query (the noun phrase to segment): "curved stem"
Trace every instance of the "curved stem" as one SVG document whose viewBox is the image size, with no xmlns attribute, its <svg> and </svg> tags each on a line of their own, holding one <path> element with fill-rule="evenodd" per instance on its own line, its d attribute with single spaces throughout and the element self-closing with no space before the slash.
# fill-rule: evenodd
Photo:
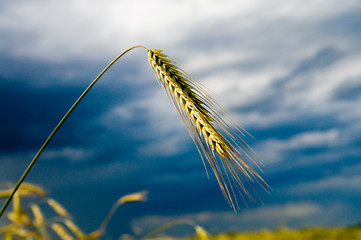
<svg viewBox="0 0 361 240">
<path fill-rule="evenodd" d="M 111 209 L 106 216 L 98 229 L 102 233 L 104 233 L 107 225 L 111 219 L 118 208 L 118 207 L 122 205 L 123 203 L 119 201 L 118 201 L 114 203 Z"/>
<path fill-rule="evenodd" d="M 0 219 L 14 195 L 33 166 L 38 158 L 41 154 L 50 141 L 54 135 L 78 104 L 103 74 L 121 57 L 132 49 L 140 47 L 145 49 L 148 50 L 147 48 L 141 45 L 137 45 L 128 49 L 123 52 L 118 56 L 110 63 L 108 65 L 93 81 L 81 95 L 60 121 L 46 140 L 29 165 L 17 183 L 12 192 L 3 206 L 0 213 Z"/>
</svg>

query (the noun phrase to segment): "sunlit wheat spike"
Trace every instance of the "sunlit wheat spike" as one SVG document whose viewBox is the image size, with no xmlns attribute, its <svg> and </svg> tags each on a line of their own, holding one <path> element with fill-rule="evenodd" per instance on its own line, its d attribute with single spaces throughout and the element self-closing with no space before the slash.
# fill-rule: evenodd
<svg viewBox="0 0 361 240">
<path fill-rule="evenodd" d="M 8 233 L 5 233 L 3 240 L 12 240 L 13 238 L 12 234 Z"/>
<path fill-rule="evenodd" d="M 71 216 L 65 208 L 59 203 L 58 202 L 51 198 L 50 197 L 47 201 L 48 204 L 56 213 L 65 218 L 71 218 Z"/>
<path fill-rule="evenodd" d="M 25 182 L 25 183 L 22 184 L 20 188 L 21 190 L 30 192 L 34 194 L 38 195 L 42 197 L 45 197 L 46 195 L 46 193 L 44 189 L 40 187 L 30 183 Z"/>
<path fill-rule="evenodd" d="M 209 240 L 208 234 L 206 230 L 202 227 L 198 225 L 195 226 L 196 233 L 199 239 L 202 240 Z"/>
<path fill-rule="evenodd" d="M 92 232 L 86 236 L 86 240 L 88 240 L 99 239 L 104 233 L 100 230 L 96 230 Z"/>
<path fill-rule="evenodd" d="M 47 240 L 50 239 L 49 233 L 48 232 L 46 228 L 46 220 L 43 213 L 40 208 L 40 206 L 34 203 L 30 203 L 30 208 L 34 217 L 34 221 L 32 223 L 35 228 L 37 228 L 38 231 L 42 237 L 43 240 Z"/>
<path fill-rule="evenodd" d="M 85 239 L 86 237 L 86 235 L 75 223 L 68 219 L 67 218 L 64 222 L 64 223 L 71 231 L 77 238 L 81 239 Z"/>
<path fill-rule="evenodd" d="M 24 182 L 19 188 L 18 192 L 17 190 L 17 195 L 20 197 L 24 197 L 32 195 L 37 195 L 43 197 L 47 196 L 46 195 L 46 192 L 40 187 L 30 183 Z M 7 189 L 0 191 L 0 199 L 2 198 L 6 198 L 10 196 L 13 188 L 8 188 L 10 189 Z"/>
<path fill-rule="evenodd" d="M 7 216 L 9 220 L 18 225 L 24 224 L 28 225 L 32 224 L 31 223 L 30 217 L 29 217 L 27 212 L 21 207 L 21 198 L 18 196 L 20 195 L 15 195 L 13 200 L 13 210 L 10 212 L 9 212 Z"/>
<path fill-rule="evenodd" d="M 61 225 L 57 223 L 53 223 L 51 226 L 51 227 L 56 234 L 63 240 L 74 240 L 73 236 L 71 236 L 65 228 Z"/>
<path fill-rule="evenodd" d="M 210 165 L 222 190 L 223 194 L 236 212 L 235 202 L 238 206 L 235 191 L 236 189 L 243 196 L 241 190 L 253 201 L 252 197 L 246 188 L 245 183 L 254 182 L 258 182 L 263 186 L 267 186 L 261 176 L 247 163 L 251 161 L 257 165 L 253 159 L 254 153 L 247 143 L 226 123 L 227 116 L 224 110 L 209 96 L 201 85 L 192 79 L 183 71 L 176 66 L 176 63 L 158 49 L 150 49 L 148 52 L 148 59 L 151 66 L 158 78 L 160 83 L 177 110 L 186 126 L 190 135 L 203 159 L 203 155 Z M 244 131 L 235 125 L 237 131 L 244 136 Z"/>
<path fill-rule="evenodd" d="M 38 228 L 40 228 L 44 226 L 45 224 L 44 216 L 40 208 L 37 204 L 31 204 L 30 207 L 34 217 L 34 225 Z"/>
<path fill-rule="evenodd" d="M 42 239 L 42 237 L 37 233 L 24 228 L 21 226 L 12 225 L 8 225 L 0 229 L 0 235 L 1 237 L 3 233 L 4 234 L 8 236 L 8 239 Z"/>
<path fill-rule="evenodd" d="M 147 196 L 146 198 L 148 192 L 146 191 L 140 191 L 142 192 L 131 193 L 133 194 L 128 194 L 123 196 L 118 200 L 119 204 L 121 204 L 133 202 L 145 201 L 147 200 Z"/>
<path fill-rule="evenodd" d="M 18 224 L 21 224 L 22 220 L 22 216 L 21 211 L 22 213 L 21 204 L 21 199 L 19 195 L 15 195 L 13 201 L 13 210 L 10 214 L 9 212 L 8 218 L 12 221 Z"/>
<path fill-rule="evenodd" d="M 0 191 L 0 199 L 5 198 L 7 198 L 11 195 L 12 189 L 8 189 Z"/>
<path fill-rule="evenodd" d="M 18 212 L 13 211 L 8 213 L 7 216 L 10 221 L 18 225 L 23 225 L 23 224 L 27 225 L 31 225 L 32 223 L 32 222 L 30 218 L 25 210 L 22 209 Z"/>
</svg>

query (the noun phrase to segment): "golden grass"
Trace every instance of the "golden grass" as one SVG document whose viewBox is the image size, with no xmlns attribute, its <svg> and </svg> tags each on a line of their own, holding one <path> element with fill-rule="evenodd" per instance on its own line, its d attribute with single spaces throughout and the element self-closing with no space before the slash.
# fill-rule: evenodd
<svg viewBox="0 0 361 240">
<path fill-rule="evenodd" d="M 89 234 L 85 233 L 74 221 L 68 211 L 59 203 L 54 199 L 46 197 L 46 193 L 41 187 L 31 184 L 25 182 L 20 186 L 19 190 L 14 196 L 11 210 L 7 215 L 7 223 L 0 227 L 0 239 L 30 239 L 49 240 L 54 233 L 61 239 L 66 240 L 76 239 L 83 240 L 91 240 L 99 239 L 105 235 L 107 225 L 117 209 L 121 205 L 133 202 L 146 201 L 146 196 L 147 192 L 143 191 L 125 195 L 121 197 L 116 201 L 99 228 Z M 47 205 L 53 210 L 52 215 L 46 216 L 41 208 Z M 3 193 L 2 197 L 5 198 L 10 194 L 7 188 L 4 190 L 0 190 L 0 193 Z M 49 211 L 46 212 L 49 215 Z M 29 201 L 30 199 L 34 201 Z"/>
</svg>

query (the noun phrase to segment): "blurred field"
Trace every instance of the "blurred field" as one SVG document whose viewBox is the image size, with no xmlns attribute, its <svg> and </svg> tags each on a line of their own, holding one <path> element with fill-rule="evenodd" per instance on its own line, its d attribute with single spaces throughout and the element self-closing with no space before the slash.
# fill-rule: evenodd
<svg viewBox="0 0 361 240">
<path fill-rule="evenodd" d="M 286 229 L 271 231 L 266 230 L 257 232 L 233 233 L 222 234 L 214 235 L 209 237 L 210 240 L 232 240 L 230 239 L 239 240 L 253 240 L 257 239 L 264 240 L 291 240 L 295 239 L 300 240 L 337 240 L 356 240 L 361 239 L 361 226 L 354 226 L 356 227 L 336 228 L 310 228 L 298 230 L 292 230 Z"/>
<path fill-rule="evenodd" d="M 119 206 L 125 204 L 132 202 L 139 202 L 146 201 L 146 191 L 123 195 L 115 202 L 100 226 L 89 234 L 84 232 L 76 223 L 70 213 L 59 203 L 47 195 L 44 189 L 39 186 L 30 183 L 24 182 L 19 188 L 13 199 L 11 207 L 5 217 L 1 219 L 0 228 L 0 240 L 21 239 L 34 240 L 32 239 L 45 240 L 55 239 L 68 240 L 85 240 L 114 239 L 107 235 L 106 229 L 109 222 Z M 204 227 L 189 219 L 179 219 L 160 226 L 144 236 L 135 236 L 127 234 L 123 234 L 117 239 L 124 240 L 178 240 L 182 239 L 191 240 L 253 240 L 257 239 L 264 240 L 348 240 L 361 240 L 361 224 L 350 227 L 336 228 L 307 228 L 295 230 L 284 228 L 277 230 L 264 230 L 251 232 L 225 233 L 210 235 Z M 175 238 L 171 235 L 166 234 L 167 230 L 180 225 L 184 225 L 193 228 L 195 235 L 187 238 Z M 12 191 L 13 186 L 8 186 L 0 190 L 0 199 L 8 198 Z"/>
</svg>

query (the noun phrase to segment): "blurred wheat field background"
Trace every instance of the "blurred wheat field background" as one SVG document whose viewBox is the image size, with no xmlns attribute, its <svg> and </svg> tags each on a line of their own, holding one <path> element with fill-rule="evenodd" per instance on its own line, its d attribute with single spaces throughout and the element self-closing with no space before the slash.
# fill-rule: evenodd
<svg viewBox="0 0 361 240">
<path fill-rule="evenodd" d="M 55 237 L 65 240 L 76 239 L 94 239 L 107 238 L 106 229 L 108 224 L 118 207 L 128 203 L 146 201 L 146 193 L 145 191 L 122 196 L 115 202 L 98 229 L 94 230 L 89 234 L 84 232 L 74 221 L 74 217 L 59 203 L 48 196 L 45 190 L 38 186 L 25 182 L 20 187 L 14 198 L 11 211 L 7 214 L 8 222 L 0 226 L 0 236 L 4 239 L 52 239 Z M 142 237 L 125 234 L 121 235 L 119 239 L 171 239 L 182 239 L 219 240 L 240 239 L 238 240 L 257 239 L 293 240 L 302 239 L 309 240 L 320 239 L 361 239 L 361 227 L 357 226 L 344 228 L 307 228 L 299 230 L 293 230 L 285 228 L 278 230 L 264 230 L 249 232 L 237 233 L 235 232 L 216 234 L 211 235 L 202 227 L 198 225 L 191 220 L 180 219 L 163 225 Z M 180 225 L 188 225 L 194 228 L 195 235 L 191 237 L 179 238 L 167 234 L 167 230 Z M 9 189 L 4 189 L 0 191 L 0 199 L 8 197 L 13 187 L 12 185 Z M 48 216 L 50 209 L 52 214 Z M 47 205 L 48 209 L 43 206 Z"/>
<path fill-rule="evenodd" d="M 41 156 L 26 180 L 43 188 L 74 217 L 74 221 L 84 233 L 90 234 L 98 228 L 113 204 L 123 195 L 148 189 L 147 202 L 126 205 L 117 210 L 107 225 L 107 236 L 117 238 L 124 233 L 139 238 L 165 224 L 187 218 L 208 232 L 210 238 L 225 237 L 216 233 L 236 232 L 227 237 L 241 237 L 237 232 L 246 231 L 242 237 L 267 238 L 271 235 L 281 237 L 303 234 L 303 238 L 356 238 L 361 214 L 360 135 L 361 71 L 359 67 L 361 60 L 360 2 L 351 0 L 346 2 L 330 1 L 234 1 L 178 1 L 108 1 L 107 4 L 81 1 L 30 1 L 0 1 L 0 106 L 2 110 L 0 118 L 0 183 L 0 189 L 8 189 L 8 181 L 15 184 L 33 156 L 62 116 L 95 76 L 104 68 L 106 63 L 127 47 L 140 43 L 150 47 L 160 48 L 203 86 L 209 89 L 213 95 L 230 114 L 236 124 L 245 128 L 252 136 L 242 136 L 263 162 L 262 172 L 255 165 L 251 165 L 272 189 L 270 195 L 256 183 L 247 188 L 255 199 L 260 199 L 263 204 L 243 200 L 237 189 L 233 189 L 239 199 L 236 204 L 232 189 L 226 189 L 221 177 L 214 174 L 216 164 L 207 168 L 209 179 L 197 150 L 163 89 L 159 87 L 143 51 L 138 50 L 120 59 L 102 79 L 65 123 Z M 182 228 L 173 228 L 166 232 L 169 237 L 191 236 L 196 234 L 195 225 Z M 39 210 L 35 205 L 26 207 L 31 221 L 38 222 L 31 213 Z M 10 215 L 10 219 L 0 220 L 1 227 L 12 221 L 22 221 Z M 60 231 L 61 227 L 49 225 L 49 232 Z M 49 204 L 34 202 L 40 206 L 44 206 L 51 212 Z M 215 142 L 200 142 L 203 147 Z M 231 169 L 229 177 L 235 176 Z M 202 133 L 201 138 L 210 136 Z"/>
</svg>

